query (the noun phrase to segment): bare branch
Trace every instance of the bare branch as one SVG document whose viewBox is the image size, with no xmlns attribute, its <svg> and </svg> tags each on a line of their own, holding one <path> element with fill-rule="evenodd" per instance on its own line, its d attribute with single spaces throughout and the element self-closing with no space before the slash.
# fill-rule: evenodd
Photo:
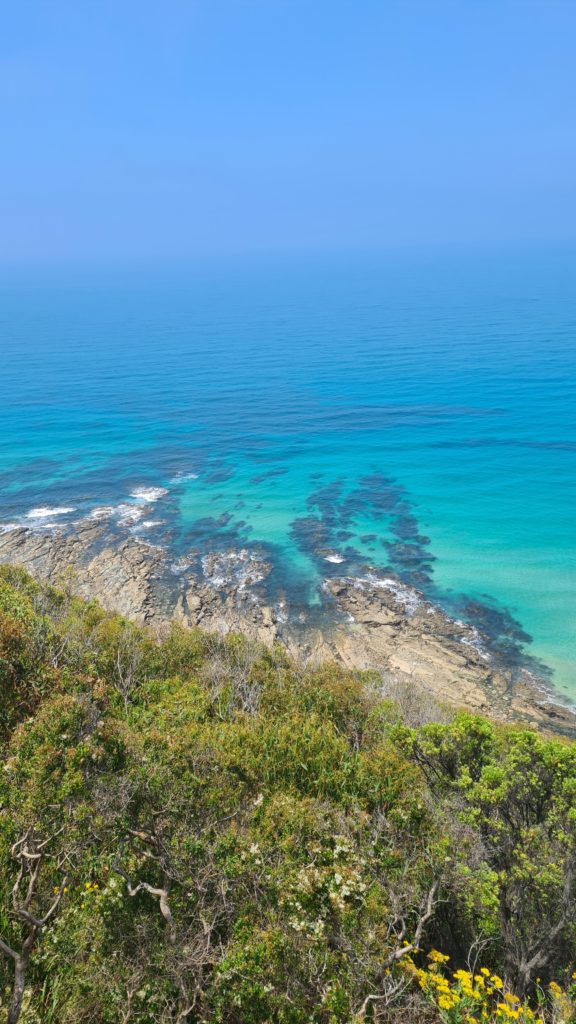
<svg viewBox="0 0 576 1024">
<path fill-rule="evenodd" d="M 19 954 L 11 947 L 0 937 L 0 950 L 8 956 L 14 960 L 17 960 Z"/>
<path fill-rule="evenodd" d="M 424 911 L 419 918 L 415 929 L 413 941 L 402 946 L 393 951 L 387 958 L 384 963 L 384 968 L 389 967 L 405 956 L 419 949 L 422 936 L 425 925 L 432 916 L 436 905 L 438 901 L 435 899 L 439 884 L 436 880 L 431 887 L 427 895 Z M 405 933 L 405 926 L 403 920 L 400 932 L 400 942 L 403 938 Z"/>
<path fill-rule="evenodd" d="M 42 916 L 35 916 L 31 910 L 34 901 L 38 894 L 38 881 L 41 869 L 48 856 L 47 847 L 63 830 L 61 829 L 41 842 L 35 835 L 33 828 L 29 828 L 11 847 L 11 855 L 18 865 L 18 870 L 11 894 L 13 908 L 12 913 L 22 924 L 24 930 L 20 950 L 13 949 L 5 940 L 0 938 L 0 950 L 14 962 L 14 971 L 11 1000 L 8 1010 L 7 1024 L 16 1024 L 20 1017 L 26 981 L 26 976 L 33 949 L 44 928 L 57 912 L 65 890 L 67 874 L 64 874 L 61 884 L 51 904 Z M 60 871 L 60 857 L 56 864 Z"/>
</svg>

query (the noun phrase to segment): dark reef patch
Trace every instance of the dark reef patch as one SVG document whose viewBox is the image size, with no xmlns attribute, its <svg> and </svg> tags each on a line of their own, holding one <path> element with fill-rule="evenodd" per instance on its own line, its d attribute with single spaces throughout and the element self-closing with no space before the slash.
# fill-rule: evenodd
<svg viewBox="0 0 576 1024">
<path fill-rule="evenodd" d="M 288 471 L 288 469 L 279 467 L 262 473 L 251 478 L 249 482 L 251 484 L 256 485 L 270 479 L 285 475 Z"/>
<path fill-rule="evenodd" d="M 422 531 L 412 503 L 404 487 L 383 473 L 374 473 L 360 478 L 356 487 L 345 493 L 343 480 L 337 479 L 313 491 L 307 501 L 311 514 L 294 520 L 291 525 L 291 538 L 301 551 L 308 555 L 322 578 L 334 578 L 341 574 L 343 565 L 347 576 L 362 575 L 372 568 L 374 561 L 355 548 L 341 543 L 352 538 L 355 521 L 368 518 L 382 522 L 382 533 L 361 534 L 360 541 L 364 544 L 378 542 L 385 556 L 383 561 L 377 560 L 377 567 L 390 572 L 398 580 L 417 589 L 448 612 L 464 620 L 489 638 L 492 651 L 500 663 L 514 673 L 527 668 L 544 679 L 551 677 L 550 670 L 526 652 L 531 638 L 508 610 L 498 607 L 489 596 L 482 602 L 465 595 L 454 596 L 443 592 L 433 584 L 433 570 L 435 558 L 430 549 L 430 538 Z"/>
<path fill-rule="evenodd" d="M 234 470 L 228 466 L 224 466 L 215 469 L 207 475 L 205 477 L 205 482 L 212 485 L 225 482 L 234 476 Z"/>
<path fill-rule="evenodd" d="M 546 665 L 526 651 L 526 646 L 532 642 L 532 638 L 508 609 L 501 607 L 488 595 L 484 595 L 482 602 L 462 594 L 458 603 L 458 610 L 464 620 L 474 625 L 490 639 L 491 649 L 498 657 L 503 665 L 509 666 L 511 670 L 529 669 L 545 679 L 551 678 L 553 673 Z"/>
<path fill-rule="evenodd" d="M 331 534 L 329 526 L 321 519 L 313 516 L 296 518 L 292 521 L 290 533 L 291 538 L 298 547 L 303 551 L 309 554 L 313 555 L 316 550 L 321 547 L 328 547 Z"/>
<path fill-rule="evenodd" d="M 205 551 L 222 551 L 245 546 L 248 540 L 248 534 L 252 528 L 247 526 L 244 522 L 235 523 L 230 512 L 225 512 L 217 517 L 202 517 L 187 525 L 180 535 L 178 553 L 182 554 L 192 547 Z"/>
<path fill-rule="evenodd" d="M 381 544 L 386 553 L 386 561 L 382 568 L 388 568 L 407 584 L 420 587 L 431 584 L 433 556 L 428 549 L 429 538 L 422 534 L 405 489 L 394 480 L 381 473 L 374 473 L 360 478 L 358 485 L 348 492 L 344 492 L 344 480 L 336 479 L 314 490 L 308 497 L 307 504 L 311 514 L 294 520 L 291 525 L 291 539 L 314 563 L 319 573 L 325 576 L 333 575 L 337 570 L 333 568 L 345 560 L 347 574 L 366 571 L 370 564 L 368 557 L 352 546 L 341 546 L 355 536 L 354 528 L 357 522 L 367 518 L 382 522 Z M 378 541 L 377 532 L 361 535 L 361 543 Z"/>
</svg>

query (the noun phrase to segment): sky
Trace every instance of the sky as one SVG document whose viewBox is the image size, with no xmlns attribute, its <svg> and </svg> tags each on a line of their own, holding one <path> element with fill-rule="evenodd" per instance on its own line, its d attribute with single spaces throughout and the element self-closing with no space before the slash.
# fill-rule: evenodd
<svg viewBox="0 0 576 1024">
<path fill-rule="evenodd" d="M 454 244 L 576 241 L 576 0 L 20 0 L 4 5 L 0 24 L 0 263 L 4 265 L 186 259 L 220 254 L 359 250 Z"/>
</svg>

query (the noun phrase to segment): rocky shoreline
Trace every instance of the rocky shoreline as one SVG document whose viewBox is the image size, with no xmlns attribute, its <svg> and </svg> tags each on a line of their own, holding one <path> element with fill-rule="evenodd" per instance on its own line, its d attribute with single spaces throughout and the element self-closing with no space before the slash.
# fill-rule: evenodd
<svg viewBox="0 0 576 1024">
<path fill-rule="evenodd" d="M 86 599 L 97 599 L 106 609 L 116 611 L 137 622 L 160 628 L 172 620 L 218 632 L 238 631 L 265 644 L 281 643 L 292 655 L 308 663 L 335 660 L 350 668 L 375 669 L 388 681 L 432 696 L 435 700 L 485 713 L 499 720 L 523 722 L 545 730 L 576 737 L 576 713 L 560 704 L 543 681 L 525 668 L 510 665 L 493 649 L 487 636 L 473 626 L 450 617 L 416 588 L 407 586 L 391 574 L 373 569 L 360 576 L 330 576 L 322 585 L 323 617 L 290 607 L 282 597 L 271 604 L 264 584 L 273 567 L 256 551 L 245 548 L 207 553 L 192 551 L 175 561 L 165 549 L 148 543 L 133 535 L 126 536 L 104 521 L 83 520 L 72 525 L 45 530 L 17 527 L 0 534 L 0 563 L 18 564 L 34 575 L 56 584 L 66 578 L 73 590 Z"/>
</svg>

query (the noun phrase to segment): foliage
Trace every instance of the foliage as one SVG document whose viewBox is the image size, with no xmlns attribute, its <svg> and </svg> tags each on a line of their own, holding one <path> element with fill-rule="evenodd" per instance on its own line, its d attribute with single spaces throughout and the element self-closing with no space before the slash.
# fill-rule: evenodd
<svg viewBox="0 0 576 1024">
<path fill-rule="evenodd" d="M 32 1024 L 202 1024 L 358 1024 L 362 1021 L 459 1023 L 513 1019 L 532 1024 L 576 1020 L 572 974 L 576 957 L 576 747 L 520 729 L 503 729 L 478 716 L 458 714 L 440 723 L 411 725 L 410 710 L 387 699 L 377 673 L 350 673 L 332 664 L 306 672 L 279 649 L 266 650 L 238 636 L 222 638 L 174 627 L 163 638 L 4 566 L 0 571 L 0 926 L 0 1018 Z M 23 980 L 19 1002 L 14 995 L 19 970 Z"/>
</svg>

